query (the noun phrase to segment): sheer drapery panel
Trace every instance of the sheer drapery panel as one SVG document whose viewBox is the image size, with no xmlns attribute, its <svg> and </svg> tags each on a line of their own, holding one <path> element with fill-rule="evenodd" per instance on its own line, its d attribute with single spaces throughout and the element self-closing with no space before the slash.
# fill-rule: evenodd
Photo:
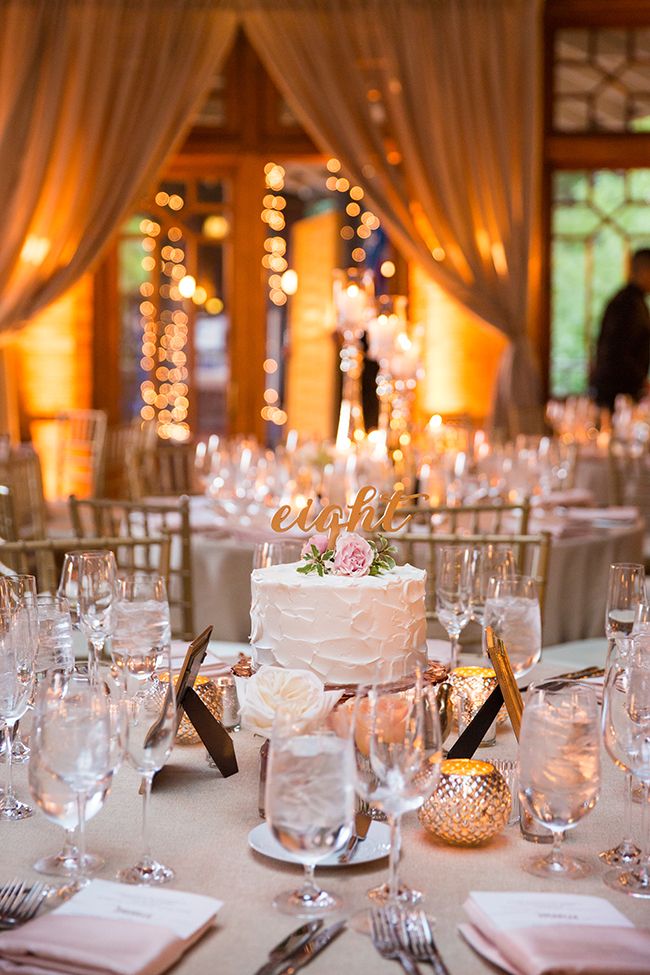
<svg viewBox="0 0 650 975">
<path fill-rule="evenodd" d="M 533 248 L 538 156 L 540 10 L 536 0 L 239 0 L 245 29 L 288 104 L 318 146 L 341 161 L 347 177 L 363 186 L 394 242 L 407 258 L 417 260 L 442 287 L 510 340 L 499 376 L 496 423 L 520 427 L 539 404 L 539 381 L 529 341 L 529 264 L 538 260 Z"/>
<path fill-rule="evenodd" d="M 16 328 L 72 285 L 98 257 L 113 232 L 150 186 L 185 132 L 227 52 L 236 24 L 236 13 L 217 0 L 5 0 L 0 5 L 0 198 L 3 202 L 3 231 L 0 237 L 0 331 Z"/>
</svg>

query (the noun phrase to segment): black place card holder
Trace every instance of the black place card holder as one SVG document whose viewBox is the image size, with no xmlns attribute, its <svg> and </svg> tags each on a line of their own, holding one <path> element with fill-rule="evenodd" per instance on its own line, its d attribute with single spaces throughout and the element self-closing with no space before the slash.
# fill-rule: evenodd
<svg viewBox="0 0 650 975">
<path fill-rule="evenodd" d="M 447 759 L 472 758 L 498 714 L 504 702 L 504 698 L 501 688 L 498 684 L 448 752 Z"/>
</svg>

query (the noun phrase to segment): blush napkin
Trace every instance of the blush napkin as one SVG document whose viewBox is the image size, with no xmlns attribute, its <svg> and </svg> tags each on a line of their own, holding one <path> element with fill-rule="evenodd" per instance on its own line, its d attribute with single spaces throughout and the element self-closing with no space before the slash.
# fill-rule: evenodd
<svg viewBox="0 0 650 975">
<path fill-rule="evenodd" d="M 459 925 L 459 931 L 476 952 L 512 975 L 549 975 L 560 972 L 564 975 L 650 975 L 650 930 L 635 928 L 630 921 L 606 900 L 598 897 L 553 893 L 510 893 L 481 891 L 471 893 L 463 908 L 472 923 Z"/>
<path fill-rule="evenodd" d="M 0 972 L 24 975 L 158 975 L 169 969 L 211 926 L 222 902 L 212 898 L 170 890 L 151 889 L 95 880 L 59 908 L 41 916 L 14 930 L 0 934 Z"/>
</svg>

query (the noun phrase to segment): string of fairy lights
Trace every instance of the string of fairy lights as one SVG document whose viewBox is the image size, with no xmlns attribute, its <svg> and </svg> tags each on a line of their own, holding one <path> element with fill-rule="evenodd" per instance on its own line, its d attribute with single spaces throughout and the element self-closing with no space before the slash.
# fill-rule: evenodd
<svg viewBox="0 0 650 975">
<path fill-rule="evenodd" d="M 285 168 L 270 160 L 264 167 L 265 187 L 261 217 L 268 229 L 264 244 L 263 267 L 267 272 L 268 297 L 272 304 L 282 308 L 298 289 L 298 276 L 295 270 L 289 267 L 287 259 L 286 220 L 283 212 L 287 204 L 285 189 Z M 367 258 L 366 244 L 381 225 L 380 218 L 364 205 L 365 191 L 361 186 L 351 184 L 347 178 L 341 175 L 342 166 L 337 158 L 329 158 L 326 164 L 328 174 L 324 184 L 328 192 L 346 194 L 345 214 L 349 218 L 341 228 L 340 233 L 341 239 L 353 245 L 349 256 L 354 263 L 363 264 Z M 266 378 L 264 394 L 264 405 L 260 411 L 262 419 L 280 426 L 286 424 L 288 418 L 286 412 L 278 407 L 279 394 L 275 386 L 279 364 L 274 358 L 267 358 L 263 365 Z M 380 264 L 380 273 L 388 280 L 396 274 L 394 261 L 386 260 Z"/>
</svg>

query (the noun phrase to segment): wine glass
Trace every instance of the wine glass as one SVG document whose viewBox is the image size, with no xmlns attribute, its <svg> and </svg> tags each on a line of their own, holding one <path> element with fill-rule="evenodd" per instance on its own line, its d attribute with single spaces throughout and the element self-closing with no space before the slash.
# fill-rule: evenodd
<svg viewBox="0 0 650 975">
<path fill-rule="evenodd" d="M 636 897 L 650 897 L 650 658 L 645 651 L 635 647 L 626 655 L 614 655 L 605 683 L 602 716 L 603 739 L 607 752 L 617 765 L 632 774 L 643 786 L 642 807 L 641 851 L 637 862 L 626 869 L 609 871 L 603 879 L 608 886 Z"/>
<path fill-rule="evenodd" d="M 0 720 L 4 727 L 6 778 L 5 791 L 0 803 L 0 820 L 19 820 L 31 816 L 33 811 L 28 805 L 16 799 L 13 788 L 13 742 L 16 723 L 26 713 L 33 687 L 36 644 L 24 607 L 16 607 L 12 610 L 0 609 Z"/>
<path fill-rule="evenodd" d="M 498 579 L 511 578 L 516 574 L 514 554 L 510 547 L 502 544 L 487 543 L 475 546 L 471 555 L 471 595 L 470 602 L 472 619 L 482 626 L 484 625 L 485 604 L 488 593 L 488 586 L 491 579 Z"/>
<path fill-rule="evenodd" d="M 600 774 L 599 707 L 594 689 L 574 681 L 555 679 L 530 686 L 527 692 L 519 741 L 519 797 L 524 809 L 539 823 L 553 832 L 553 848 L 548 856 L 533 859 L 524 865 L 524 869 L 537 876 L 583 877 L 590 872 L 590 864 L 565 854 L 561 847 L 564 831 L 573 827 L 594 808 L 599 797 Z"/>
<path fill-rule="evenodd" d="M 2 600 L 9 608 L 26 614 L 26 623 L 29 630 L 29 639 L 34 642 L 37 638 L 37 610 L 36 606 L 37 588 L 35 576 L 28 574 L 17 574 L 2 578 Z M 14 731 L 12 751 L 12 763 L 17 764 L 22 764 L 28 761 L 30 754 L 30 749 L 21 738 L 19 722 L 17 722 Z M 4 757 L 4 742 L 3 744 L 3 759 Z"/>
<path fill-rule="evenodd" d="M 80 630 L 79 598 L 79 576 L 81 555 L 87 553 L 75 552 L 65 553 L 57 594 L 67 599 L 73 630 Z M 103 553 L 97 551 L 98 555 Z"/>
<path fill-rule="evenodd" d="M 358 687 L 356 695 L 353 720 L 355 750 L 356 788 L 363 801 L 384 811 L 390 826 L 391 838 L 388 882 L 367 892 L 371 899 L 387 904 L 418 903 L 423 894 L 400 883 L 398 870 L 401 854 L 401 818 L 404 813 L 419 808 L 435 789 L 439 779 L 442 754 L 441 737 L 435 688 L 418 674 L 414 682 L 388 683 Z"/>
<path fill-rule="evenodd" d="M 300 561 L 303 542 L 294 542 L 282 541 L 280 542 L 266 542 L 260 543 L 255 546 L 253 559 L 253 568 L 267 568 L 274 565 L 290 563 Z"/>
<path fill-rule="evenodd" d="M 37 595 L 38 631 L 38 646 L 35 664 L 35 671 L 37 680 L 51 672 L 58 671 L 70 674 L 74 668 L 74 656 L 72 638 L 72 625 L 67 601 L 63 596 L 46 594 Z"/>
<path fill-rule="evenodd" d="M 123 744 L 126 761 L 142 776 L 143 811 L 142 826 L 142 855 L 136 863 L 119 871 L 117 878 L 124 883 L 148 885 L 161 885 L 173 879 L 174 871 L 151 855 L 148 827 L 148 812 L 152 782 L 155 773 L 163 767 L 171 752 L 178 723 L 177 719 L 174 683 L 171 677 L 171 660 L 169 643 L 156 648 L 156 653 L 136 651 L 135 657 L 123 656 L 121 670 L 123 713 Z"/>
<path fill-rule="evenodd" d="M 120 672 L 128 663 L 133 667 L 136 661 L 147 670 L 151 668 L 150 656 L 155 657 L 161 648 L 169 647 L 171 639 L 170 614 L 165 578 L 152 573 L 136 572 L 118 579 L 114 608 L 111 658 Z"/>
<path fill-rule="evenodd" d="M 646 603 L 645 584 L 645 573 L 644 568 L 641 564 L 631 563 L 616 563 L 610 565 L 605 620 L 605 627 L 606 635 L 611 644 L 617 635 L 626 636 L 630 635 L 634 627 L 636 614 L 640 605 Z"/>
<path fill-rule="evenodd" d="M 530 576 L 520 575 L 513 575 L 500 578 L 494 577 L 489 580 L 485 606 L 483 638 L 485 644 L 486 627 L 492 627 L 497 638 L 503 641 L 507 649 L 514 675 L 520 676 L 530 671 L 541 658 L 541 615 L 536 580 Z"/>
<path fill-rule="evenodd" d="M 450 665 L 452 669 L 456 667 L 460 648 L 459 639 L 462 631 L 471 618 L 471 551 L 468 547 L 451 545 L 441 547 L 439 551 L 436 582 L 436 605 L 438 617 L 447 632 L 451 642 L 451 652 Z"/>
<path fill-rule="evenodd" d="M 105 689 L 84 675 L 53 673 L 51 681 L 42 683 L 37 700 L 35 728 L 35 749 L 38 753 L 37 766 L 30 778 L 39 804 L 47 805 L 64 826 L 72 821 L 68 808 L 71 795 L 75 803 L 77 824 L 77 856 L 74 861 L 73 874 L 77 887 L 87 882 L 87 869 L 93 865 L 85 851 L 85 824 L 90 800 L 99 792 L 108 791 L 115 764 L 115 753 L 111 741 L 112 726 Z"/>
<path fill-rule="evenodd" d="M 314 871 L 317 863 L 345 845 L 352 834 L 354 814 L 354 794 L 351 737 L 347 734 L 340 736 L 327 724 L 320 722 L 309 725 L 299 721 L 291 708 L 279 708 L 274 721 L 267 774 L 265 801 L 266 818 L 273 834 L 283 847 L 300 858 L 304 869 L 303 885 L 300 889 L 283 892 L 274 898 L 273 905 L 284 913 L 300 916 L 320 916 L 339 909 L 342 903 L 340 898 L 323 890 L 314 881 Z"/>
<path fill-rule="evenodd" d="M 117 577 L 115 557 L 112 552 L 90 551 L 81 553 L 79 564 L 78 586 L 79 592 L 79 615 L 81 628 L 89 641 L 88 660 L 88 672 L 91 679 L 97 680 L 98 665 L 107 638 L 111 635 L 113 623 L 112 619 Z"/>
</svg>

